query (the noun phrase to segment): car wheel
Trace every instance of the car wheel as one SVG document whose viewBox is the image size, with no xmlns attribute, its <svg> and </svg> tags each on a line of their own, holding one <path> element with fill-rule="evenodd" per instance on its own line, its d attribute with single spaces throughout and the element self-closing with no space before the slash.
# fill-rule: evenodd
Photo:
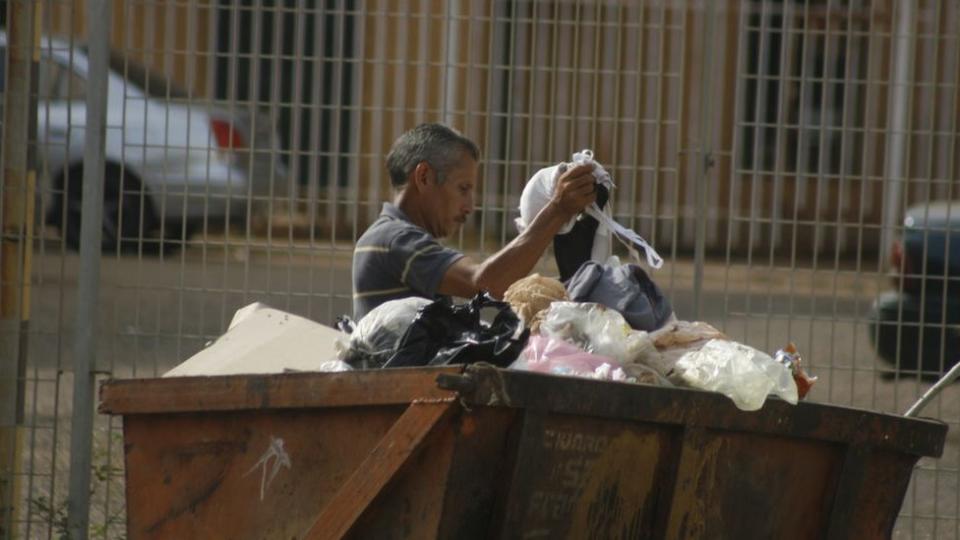
<svg viewBox="0 0 960 540">
<path fill-rule="evenodd" d="M 108 163 L 105 167 L 104 198 L 102 213 L 101 248 L 104 252 L 118 250 L 122 252 L 136 251 L 145 241 L 151 241 L 157 221 L 149 195 L 144 191 L 140 182 L 134 175 L 124 172 L 121 167 Z M 79 250 L 82 209 L 82 185 L 83 171 L 81 166 L 70 168 L 68 183 L 65 177 L 61 187 L 65 184 L 64 195 L 66 206 L 63 216 L 63 236 L 67 247 L 73 250 Z"/>
</svg>

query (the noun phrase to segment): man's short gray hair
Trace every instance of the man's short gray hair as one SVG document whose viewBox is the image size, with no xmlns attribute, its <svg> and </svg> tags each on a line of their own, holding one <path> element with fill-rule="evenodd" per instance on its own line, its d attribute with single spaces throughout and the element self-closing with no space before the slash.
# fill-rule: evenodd
<svg viewBox="0 0 960 540">
<path fill-rule="evenodd" d="M 421 124 L 404 133 L 396 139 L 386 159 L 386 163 L 392 185 L 399 188 L 406 184 L 408 176 L 420 162 L 426 162 L 436 171 L 438 183 L 442 183 L 450 170 L 460 164 L 465 156 L 478 161 L 480 153 L 476 144 L 450 127 L 436 123 Z"/>
</svg>

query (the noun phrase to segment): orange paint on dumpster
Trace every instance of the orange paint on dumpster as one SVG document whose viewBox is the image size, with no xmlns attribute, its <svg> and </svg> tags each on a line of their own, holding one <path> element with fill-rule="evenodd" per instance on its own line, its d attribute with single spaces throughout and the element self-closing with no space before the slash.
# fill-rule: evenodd
<svg viewBox="0 0 960 540">
<path fill-rule="evenodd" d="M 460 431 L 462 435 L 469 437 L 476 431 L 476 422 L 472 417 L 468 415 L 464 415 L 461 421 Z"/>
</svg>

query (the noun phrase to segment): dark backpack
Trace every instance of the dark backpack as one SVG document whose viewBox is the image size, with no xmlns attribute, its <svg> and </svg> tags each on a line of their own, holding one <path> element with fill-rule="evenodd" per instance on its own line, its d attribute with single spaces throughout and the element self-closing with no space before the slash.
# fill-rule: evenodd
<svg viewBox="0 0 960 540">
<path fill-rule="evenodd" d="M 595 302 L 620 312 L 632 328 L 649 332 L 658 329 L 671 319 L 673 310 L 670 302 L 642 268 L 633 264 L 625 264 L 617 266 L 603 265 L 590 260 L 581 265 L 578 271 L 566 283 L 566 288 L 571 300 L 582 302 Z"/>
</svg>

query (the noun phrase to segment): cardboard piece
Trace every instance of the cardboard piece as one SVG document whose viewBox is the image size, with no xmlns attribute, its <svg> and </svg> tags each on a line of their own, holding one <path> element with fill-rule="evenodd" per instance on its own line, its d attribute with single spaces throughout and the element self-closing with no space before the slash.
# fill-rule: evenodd
<svg viewBox="0 0 960 540">
<path fill-rule="evenodd" d="M 226 333 L 202 350 L 166 373 L 163 377 L 251 374 L 272 374 L 290 371 L 317 371 L 323 363 L 337 359 L 335 344 L 339 338 L 345 345 L 349 338 L 347 334 L 305 318 L 272 308 L 258 302 L 239 309 L 235 314 Z"/>
</svg>

